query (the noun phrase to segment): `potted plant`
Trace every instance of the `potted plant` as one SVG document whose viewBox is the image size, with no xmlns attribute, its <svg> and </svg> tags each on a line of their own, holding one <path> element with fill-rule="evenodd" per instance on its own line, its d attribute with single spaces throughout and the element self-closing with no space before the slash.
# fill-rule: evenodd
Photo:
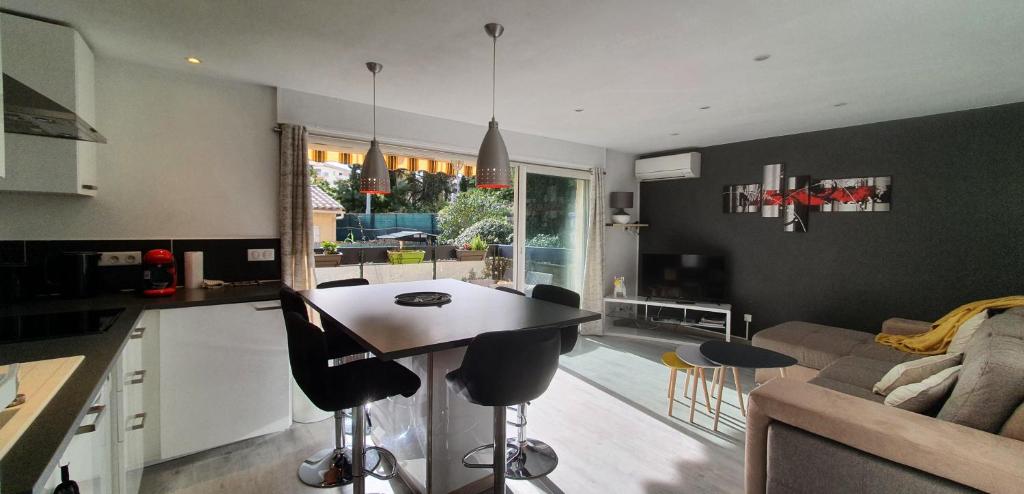
<svg viewBox="0 0 1024 494">
<path fill-rule="evenodd" d="M 320 243 L 324 254 L 315 254 L 315 267 L 335 267 L 341 265 L 342 254 L 338 252 L 338 244 L 333 241 L 324 241 Z"/>
<path fill-rule="evenodd" d="M 387 253 L 390 264 L 413 264 L 422 262 L 426 251 L 420 250 L 405 250 L 403 242 L 399 242 L 399 250 L 388 250 Z"/>
<path fill-rule="evenodd" d="M 456 256 L 459 261 L 479 261 L 484 259 L 488 245 L 487 243 L 483 241 L 480 235 L 476 235 L 469 242 L 464 244 L 461 249 L 456 250 Z"/>
</svg>

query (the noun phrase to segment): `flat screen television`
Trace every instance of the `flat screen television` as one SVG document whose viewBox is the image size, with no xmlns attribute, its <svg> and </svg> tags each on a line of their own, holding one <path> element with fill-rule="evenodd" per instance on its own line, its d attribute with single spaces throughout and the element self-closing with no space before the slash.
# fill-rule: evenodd
<svg viewBox="0 0 1024 494">
<path fill-rule="evenodd" d="M 640 254 L 638 289 L 640 297 L 646 297 L 695 302 L 725 302 L 728 294 L 726 262 L 724 256 L 688 254 Z"/>
</svg>

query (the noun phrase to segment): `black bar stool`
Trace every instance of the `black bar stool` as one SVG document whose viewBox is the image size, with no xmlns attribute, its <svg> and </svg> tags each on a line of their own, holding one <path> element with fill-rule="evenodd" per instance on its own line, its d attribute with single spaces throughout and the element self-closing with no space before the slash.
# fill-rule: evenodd
<svg viewBox="0 0 1024 494">
<path fill-rule="evenodd" d="M 317 289 L 325 289 L 345 287 L 361 286 L 370 285 L 369 281 L 363 278 L 349 278 L 324 282 L 317 285 Z M 322 324 L 327 332 L 334 333 L 327 338 L 335 339 L 339 337 L 349 340 L 343 343 L 359 344 L 347 337 L 342 331 L 338 331 L 337 324 L 330 320 L 321 320 Z M 372 418 L 368 409 L 366 415 L 366 433 L 371 434 L 373 429 L 372 422 Z M 345 434 L 353 434 L 353 423 L 347 420 L 344 424 Z M 351 419 L 351 413 L 347 410 L 342 413 L 346 419 Z M 336 346 L 342 344 L 342 342 L 335 342 Z M 363 353 L 364 351 L 353 354 Z"/>
<path fill-rule="evenodd" d="M 557 467 L 558 461 L 557 453 L 546 443 L 526 436 L 527 414 L 528 402 L 517 404 L 517 421 L 509 421 L 510 425 L 517 427 L 517 437 L 515 441 L 516 454 L 509 463 L 507 470 L 507 478 L 516 480 L 532 479 L 548 475 Z M 540 284 L 535 286 L 532 292 L 532 298 L 551 302 L 575 308 L 580 308 L 580 296 L 576 292 L 553 285 Z M 569 353 L 575 346 L 578 336 L 578 324 L 557 328 L 560 335 L 560 354 Z"/>
<path fill-rule="evenodd" d="M 495 287 L 496 290 L 505 292 L 522 296 L 525 296 L 525 293 L 522 292 L 512 288 L 504 286 Z"/>
<path fill-rule="evenodd" d="M 303 483 L 316 487 L 330 487 L 355 483 L 355 492 L 363 492 L 364 472 L 381 479 L 393 478 L 397 473 L 397 465 L 392 454 L 381 448 L 365 446 L 365 404 L 399 394 L 407 397 L 412 396 L 420 386 L 420 380 L 414 373 L 395 363 L 369 358 L 331 367 L 328 363 L 339 354 L 331 351 L 327 333 L 306 320 L 305 312 L 284 312 L 288 338 L 289 358 L 295 381 L 315 406 L 335 413 L 335 446 L 320 451 L 304 461 L 299 467 L 298 476 Z M 352 450 L 346 447 L 342 411 L 354 407 L 356 419 Z M 383 474 L 375 473 L 383 454 L 392 464 L 392 472 Z M 281 292 L 282 307 L 294 307 L 293 291 L 289 294 L 283 288 Z M 364 468 L 364 458 L 369 453 L 373 454 L 370 468 Z"/>
<path fill-rule="evenodd" d="M 343 287 L 359 286 L 370 285 L 369 281 L 363 278 L 350 278 L 348 279 L 343 279 L 324 282 L 317 285 L 317 289 L 323 289 Z"/>
<path fill-rule="evenodd" d="M 545 392 L 557 370 L 560 345 L 559 331 L 549 328 L 506 331 L 484 333 L 475 337 L 468 347 L 460 367 L 446 375 L 449 388 L 472 403 L 493 408 L 493 443 L 476 448 L 463 455 L 463 465 L 469 468 L 492 468 L 494 476 L 494 493 L 504 493 L 507 466 L 506 407 L 535 399 Z M 493 449 L 492 464 L 471 463 L 468 459 L 471 455 L 489 448 Z"/>
</svg>

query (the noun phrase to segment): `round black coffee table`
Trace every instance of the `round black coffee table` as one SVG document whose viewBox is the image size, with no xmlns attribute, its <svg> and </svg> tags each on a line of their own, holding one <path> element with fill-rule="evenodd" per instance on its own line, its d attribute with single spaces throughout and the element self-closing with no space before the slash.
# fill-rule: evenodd
<svg viewBox="0 0 1024 494">
<path fill-rule="evenodd" d="M 738 343 L 719 341 L 708 341 L 700 345 L 700 353 L 707 359 L 725 367 L 757 369 L 762 368 L 779 368 L 784 378 L 784 368 L 798 364 L 796 359 L 786 355 L 766 349 Z"/>
<path fill-rule="evenodd" d="M 781 376 L 785 378 L 785 368 L 797 364 L 797 360 L 784 354 L 746 344 L 720 341 L 708 341 L 700 345 L 699 350 L 702 357 L 723 367 L 719 374 L 720 378 L 717 384 L 717 398 L 715 411 L 714 430 L 717 432 L 724 381 L 725 370 L 731 368 L 739 399 L 740 412 L 745 416 L 745 410 L 743 402 L 741 386 L 737 369 L 742 368 L 756 369 L 761 368 L 779 368 Z"/>
</svg>

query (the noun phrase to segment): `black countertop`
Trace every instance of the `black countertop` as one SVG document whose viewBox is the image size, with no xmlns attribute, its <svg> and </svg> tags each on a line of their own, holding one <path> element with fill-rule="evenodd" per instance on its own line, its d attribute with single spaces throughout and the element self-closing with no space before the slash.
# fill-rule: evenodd
<svg viewBox="0 0 1024 494">
<path fill-rule="evenodd" d="M 279 282 L 260 285 L 206 289 L 180 289 L 170 297 L 150 298 L 131 293 L 101 295 L 85 299 L 43 299 L 0 308 L 0 316 L 54 313 L 58 312 L 110 308 L 126 308 L 109 329 L 104 333 L 0 345 L 0 365 L 81 355 L 85 358 L 68 380 L 0 462 L 0 488 L 4 494 L 32 492 L 44 482 L 73 436 L 73 431 L 82 420 L 111 367 L 144 310 L 178 308 L 275 300 L 278 296 Z"/>
</svg>

